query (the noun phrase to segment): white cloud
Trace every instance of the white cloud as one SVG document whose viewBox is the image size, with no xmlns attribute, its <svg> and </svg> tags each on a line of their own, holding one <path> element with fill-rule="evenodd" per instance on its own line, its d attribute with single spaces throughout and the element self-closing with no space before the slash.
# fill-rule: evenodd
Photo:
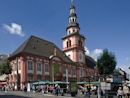
<svg viewBox="0 0 130 98">
<path fill-rule="evenodd" d="M 119 67 L 121 68 L 121 69 L 127 73 L 130 73 L 130 68 L 129 70 L 130 65 L 124 65 Z"/>
<path fill-rule="evenodd" d="M 85 54 L 88 55 L 90 54 L 90 52 L 86 46 L 85 48 L 85 52 L 86 50 Z"/>
<path fill-rule="evenodd" d="M 86 50 L 85 54 L 91 57 L 96 61 L 97 61 L 97 57 L 100 56 L 101 53 L 103 53 L 103 50 L 101 49 L 96 49 L 90 52 L 86 46 L 85 48 L 85 52 Z"/>
<path fill-rule="evenodd" d="M 3 28 L 11 34 L 15 34 L 20 36 L 24 36 L 24 34 L 23 34 L 21 25 L 15 23 L 11 23 L 11 26 L 9 26 L 5 24 L 4 23 Z"/>
<path fill-rule="evenodd" d="M 126 57 L 125 60 L 128 61 L 130 60 L 130 58 L 128 57 Z"/>
</svg>

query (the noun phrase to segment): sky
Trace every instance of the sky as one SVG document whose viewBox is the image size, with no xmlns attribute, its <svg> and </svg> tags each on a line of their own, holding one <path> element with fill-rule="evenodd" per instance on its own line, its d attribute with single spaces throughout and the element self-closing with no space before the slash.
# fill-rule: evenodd
<svg viewBox="0 0 130 98">
<path fill-rule="evenodd" d="M 36 36 L 54 43 L 62 50 L 62 37 L 66 35 L 67 35 L 66 29 L 69 21 L 69 9 L 71 5 L 71 0 L 0 0 L 0 54 L 10 54 L 14 52 L 24 41 L 32 35 Z M 86 39 L 85 42 L 85 46 L 86 54 L 92 57 L 96 60 L 96 59 L 105 48 L 114 53 L 116 57 L 117 63 L 117 68 L 122 67 L 127 69 L 130 65 L 130 0 L 74 0 L 74 4 L 76 8 L 76 13 L 78 18 L 77 21 L 78 22 L 81 29 L 80 34 L 84 35 Z"/>
</svg>

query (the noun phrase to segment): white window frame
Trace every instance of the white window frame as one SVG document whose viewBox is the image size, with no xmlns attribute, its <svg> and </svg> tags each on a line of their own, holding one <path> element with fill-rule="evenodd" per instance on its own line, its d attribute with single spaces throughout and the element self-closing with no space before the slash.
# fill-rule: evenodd
<svg viewBox="0 0 130 98">
<path fill-rule="evenodd" d="M 49 66 L 48 64 L 45 64 L 45 72 L 50 72 L 49 71 Z M 47 68 L 48 70 L 46 71 L 46 66 L 48 66 Z"/>
<path fill-rule="evenodd" d="M 66 74 L 66 67 L 63 67 L 63 74 Z"/>
<path fill-rule="evenodd" d="M 34 77 L 33 76 L 28 76 L 28 81 L 32 82 L 34 81 Z M 30 78 L 31 77 L 33 79 L 30 81 L 29 77 Z"/>
<path fill-rule="evenodd" d="M 73 68 L 73 75 L 76 75 L 76 70 L 77 69 Z M 75 70 L 75 74 L 74 72 Z"/>
<path fill-rule="evenodd" d="M 42 64 L 41 62 L 37 62 L 37 71 L 43 71 L 42 70 Z M 40 66 L 41 69 L 39 70 L 38 69 L 38 64 L 40 64 L 41 68 Z"/>
<path fill-rule="evenodd" d="M 34 61 L 32 60 L 27 60 L 27 73 L 31 73 L 34 74 L 34 65 Z M 32 67 L 33 69 L 31 70 L 28 69 L 28 62 L 32 62 Z"/>
<path fill-rule="evenodd" d="M 34 62 L 30 60 L 28 60 L 27 63 L 28 66 L 27 67 L 29 71 L 30 69 L 29 68 L 29 62 L 32 62 L 32 69 L 30 70 L 33 70 L 34 70 Z"/>
</svg>

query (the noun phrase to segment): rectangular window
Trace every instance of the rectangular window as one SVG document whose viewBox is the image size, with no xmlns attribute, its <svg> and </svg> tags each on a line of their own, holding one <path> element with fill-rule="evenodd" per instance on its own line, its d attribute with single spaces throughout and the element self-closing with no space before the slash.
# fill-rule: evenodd
<svg viewBox="0 0 130 98">
<path fill-rule="evenodd" d="M 49 76 L 45 76 L 45 81 L 49 81 L 49 79 L 50 81 Z"/>
<path fill-rule="evenodd" d="M 73 75 L 76 75 L 76 71 L 77 70 L 73 69 Z"/>
<path fill-rule="evenodd" d="M 21 70 L 21 62 L 19 62 L 19 70 Z"/>
<path fill-rule="evenodd" d="M 41 81 L 41 77 L 37 77 L 37 81 Z"/>
<path fill-rule="evenodd" d="M 15 71 L 17 71 L 17 63 L 15 63 Z"/>
<path fill-rule="evenodd" d="M 28 70 L 33 70 L 33 62 L 29 61 L 28 62 Z"/>
<path fill-rule="evenodd" d="M 71 69 L 69 68 L 68 70 L 68 74 L 71 75 Z"/>
<path fill-rule="evenodd" d="M 80 74 L 82 77 L 82 68 Z"/>
<path fill-rule="evenodd" d="M 49 72 L 49 70 L 48 65 L 45 65 L 45 72 Z"/>
<path fill-rule="evenodd" d="M 32 84 L 33 81 L 33 77 L 31 76 L 29 76 L 28 79 Z"/>
<path fill-rule="evenodd" d="M 63 74 L 66 74 L 66 68 L 63 68 Z"/>
<path fill-rule="evenodd" d="M 41 63 L 37 63 L 37 71 L 41 71 Z"/>
</svg>

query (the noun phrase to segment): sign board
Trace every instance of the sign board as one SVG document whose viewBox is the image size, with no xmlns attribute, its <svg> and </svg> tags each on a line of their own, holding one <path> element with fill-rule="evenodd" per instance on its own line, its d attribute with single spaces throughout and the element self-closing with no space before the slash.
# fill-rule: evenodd
<svg viewBox="0 0 130 98">
<path fill-rule="evenodd" d="M 75 78 L 70 78 L 70 92 L 72 93 L 76 93 L 77 91 L 77 79 Z"/>
<path fill-rule="evenodd" d="M 111 83 L 103 82 L 101 82 L 101 89 L 104 90 L 111 90 Z"/>
</svg>

